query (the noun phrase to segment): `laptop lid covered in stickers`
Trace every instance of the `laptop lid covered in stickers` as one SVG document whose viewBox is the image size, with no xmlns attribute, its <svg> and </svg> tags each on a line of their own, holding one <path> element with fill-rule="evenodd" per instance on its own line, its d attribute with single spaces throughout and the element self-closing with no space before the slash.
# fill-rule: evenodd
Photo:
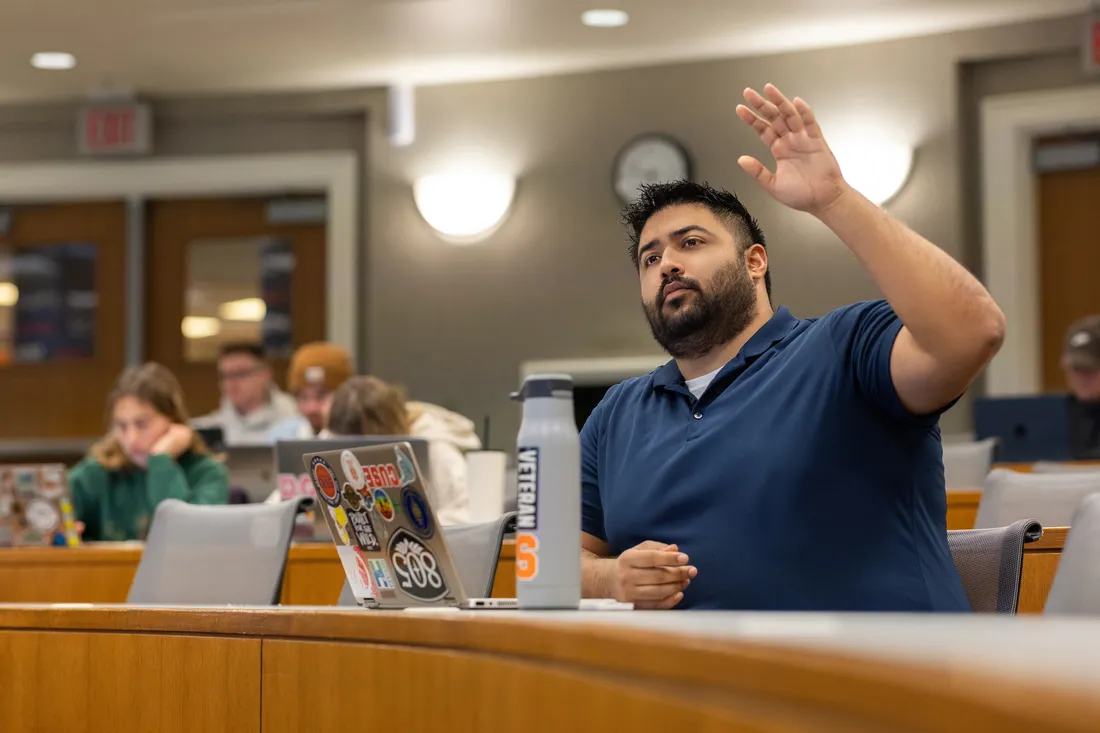
<svg viewBox="0 0 1100 733">
<path fill-rule="evenodd" d="M 462 605 L 467 598 L 426 494 L 424 477 L 410 442 L 397 443 L 305 454 L 302 459 L 314 485 L 319 508 L 327 523 L 351 589 L 360 605 L 383 609 L 400 609 L 417 606 Z"/>
<path fill-rule="evenodd" d="M 0 465 L 0 546 L 75 546 L 81 544 L 76 530 L 73 506 L 67 480 L 67 468 L 62 464 L 42 464 L 38 465 Z"/>
</svg>

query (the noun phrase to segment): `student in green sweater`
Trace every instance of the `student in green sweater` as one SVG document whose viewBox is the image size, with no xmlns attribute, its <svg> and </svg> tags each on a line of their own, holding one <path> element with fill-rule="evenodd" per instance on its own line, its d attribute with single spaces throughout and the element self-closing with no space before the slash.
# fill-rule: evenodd
<svg viewBox="0 0 1100 733">
<path fill-rule="evenodd" d="M 87 457 L 70 471 L 69 479 L 77 521 L 84 525 L 82 538 L 87 541 L 121 541 L 145 538 L 156 506 L 164 499 L 173 498 L 196 504 L 223 504 L 227 502 L 228 478 L 225 466 L 214 458 L 200 436 L 187 427 L 188 414 L 179 382 L 169 369 L 151 362 L 124 370 L 108 400 L 107 412 L 111 425 L 109 433 L 92 447 Z"/>
</svg>

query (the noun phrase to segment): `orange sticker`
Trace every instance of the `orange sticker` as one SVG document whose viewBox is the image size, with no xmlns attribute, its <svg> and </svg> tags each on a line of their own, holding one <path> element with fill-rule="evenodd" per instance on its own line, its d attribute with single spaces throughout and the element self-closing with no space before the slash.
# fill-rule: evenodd
<svg viewBox="0 0 1100 733">
<path fill-rule="evenodd" d="M 528 581 L 534 579 L 538 573 L 538 540 L 536 535 L 528 533 L 517 533 L 515 543 L 516 571 L 516 580 L 521 581 Z"/>
</svg>

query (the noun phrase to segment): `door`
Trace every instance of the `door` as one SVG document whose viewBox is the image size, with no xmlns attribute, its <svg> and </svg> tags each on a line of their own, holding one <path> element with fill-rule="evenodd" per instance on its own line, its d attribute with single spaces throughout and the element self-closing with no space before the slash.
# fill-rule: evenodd
<svg viewBox="0 0 1100 733">
<path fill-rule="evenodd" d="M 1064 337 L 1069 326 L 1077 319 L 1087 315 L 1100 314 L 1100 287 L 1097 282 L 1100 271 L 1100 167 L 1043 173 L 1038 176 L 1039 239 L 1039 266 L 1041 273 L 1041 303 L 1043 386 L 1046 391 L 1065 391 L 1067 387 L 1060 365 Z"/>
<path fill-rule="evenodd" d="M 326 338 L 326 231 L 323 215 L 323 198 L 302 197 L 272 201 L 266 198 L 152 201 L 149 205 L 146 268 L 146 356 L 167 366 L 179 377 L 193 417 L 215 410 L 219 401 L 216 361 L 221 345 L 231 342 L 256 342 L 265 345 L 278 382 L 283 385 L 290 352 L 300 344 Z"/>
<path fill-rule="evenodd" d="M 5 416 L 0 422 L 0 439 L 70 438 L 98 436 L 105 431 L 105 401 L 125 361 L 125 297 L 126 209 L 123 201 L 11 207 L 0 213 L 0 307 L 0 400 Z"/>
</svg>

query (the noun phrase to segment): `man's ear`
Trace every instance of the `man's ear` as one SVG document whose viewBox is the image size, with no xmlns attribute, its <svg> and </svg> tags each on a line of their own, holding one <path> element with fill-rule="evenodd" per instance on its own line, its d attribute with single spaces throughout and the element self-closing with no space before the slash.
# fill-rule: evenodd
<svg viewBox="0 0 1100 733">
<path fill-rule="evenodd" d="M 755 278 L 763 279 L 768 269 L 768 259 L 766 250 L 763 245 L 758 244 L 754 244 L 745 250 L 744 254 L 746 267 L 751 276 Z"/>
</svg>

